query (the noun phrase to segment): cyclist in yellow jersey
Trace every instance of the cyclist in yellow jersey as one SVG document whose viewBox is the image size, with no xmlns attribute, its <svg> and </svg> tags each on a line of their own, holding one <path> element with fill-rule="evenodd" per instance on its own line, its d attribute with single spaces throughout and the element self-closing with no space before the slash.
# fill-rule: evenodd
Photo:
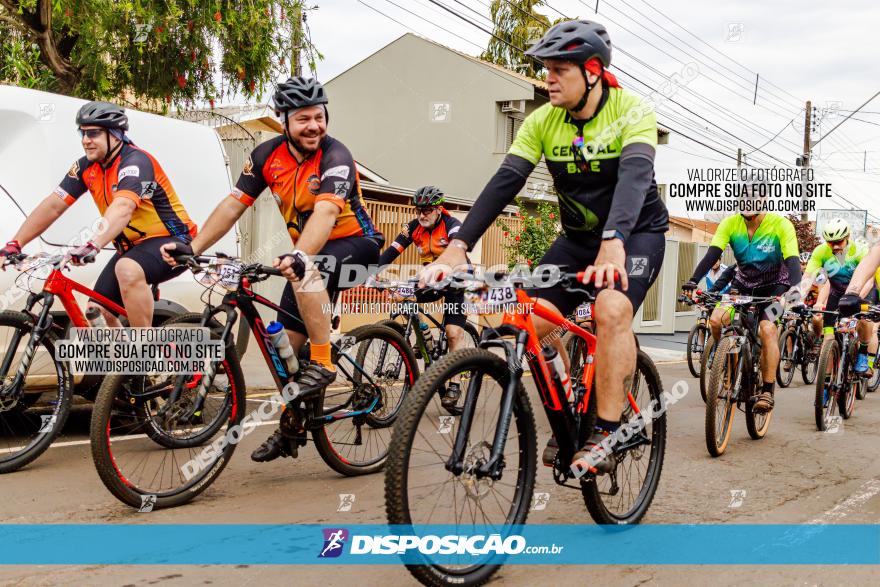
<svg viewBox="0 0 880 587">
<path fill-rule="evenodd" d="M 860 295 L 866 284 L 874 283 L 875 287 L 880 288 L 880 244 L 875 244 L 861 260 L 855 270 L 845 293 L 840 299 L 838 306 L 839 313 L 843 316 L 850 316 L 859 312 L 863 305 L 871 303 Z M 860 349 L 857 365 L 861 362 L 866 362 L 873 368 L 865 351 L 870 343 L 875 340 L 876 327 L 868 331 L 864 329 L 859 329 Z"/>
</svg>

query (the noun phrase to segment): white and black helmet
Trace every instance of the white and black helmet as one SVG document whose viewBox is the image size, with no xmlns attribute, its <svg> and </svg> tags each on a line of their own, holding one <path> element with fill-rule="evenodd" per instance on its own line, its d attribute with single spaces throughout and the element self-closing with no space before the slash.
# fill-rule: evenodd
<svg viewBox="0 0 880 587">
<path fill-rule="evenodd" d="M 103 127 L 109 129 L 118 129 L 124 131 L 128 131 L 129 127 L 128 119 L 124 108 L 112 103 L 97 101 L 92 101 L 82 106 L 78 112 L 76 119 L 77 126 L 86 126 L 91 125 Z"/>
<path fill-rule="evenodd" d="M 826 223 L 823 228 L 823 238 L 827 241 L 839 241 L 850 236 L 851 230 L 849 224 L 844 220 L 840 218 L 834 218 Z"/>
</svg>

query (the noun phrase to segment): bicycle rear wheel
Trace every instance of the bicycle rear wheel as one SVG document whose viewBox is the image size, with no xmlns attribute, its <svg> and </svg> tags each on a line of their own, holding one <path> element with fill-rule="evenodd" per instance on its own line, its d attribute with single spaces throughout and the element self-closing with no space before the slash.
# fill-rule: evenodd
<svg viewBox="0 0 880 587">
<path fill-rule="evenodd" d="M 737 399 L 741 387 L 745 382 L 745 374 L 746 364 L 740 352 L 735 350 L 735 337 L 729 336 L 721 339 L 711 367 L 707 389 L 705 426 L 706 444 L 709 455 L 716 457 L 724 453 L 730 438 Z"/>
<path fill-rule="evenodd" d="M 701 397 L 705 404 L 707 400 L 706 388 L 708 381 L 710 372 L 712 367 L 717 343 L 710 333 L 707 339 L 701 358 L 701 367 L 699 377 Z"/>
<path fill-rule="evenodd" d="M 747 430 L 750 436 L 754 440 L 760 440 L 766 435 L 772 418 L 773 410 L 765 412 L 755 412 L 753 408 L 755 396 L 760 392 L 756 381 L 748 381 L 751 391 L 750 397 L 747 399 L 744 411 L 745 413 Z M 741 360 L 745 366 L 752 366 L 751 349 L 745 348 Z"/>
<path fill-rule="evenodd" d="M 836 339 L 824 340 L 821 349 L 818 362 L 814 404 L 814 413 L 816 425 L 819 431 L 825 431 L 836 416 L 838 403 L 836 396 L 839 385 L 838 376 L 840 356 L 840 348 Z"/>
<path fill-rule="evenodd" d="M 865 380 L 857 375 L 853 370 L 857 357 L 858 349 L 856 341 L 854 338 L 849 348 L 849 355 L 845 380 L 845 384 L 841 387 L 841 391 L 838 397 L 840 414 L 845 419 L 849 419 L 854 412 L 855 402 L 856 398 L 863 399 L 865 393 L 864 388 Z"/>
<path fill-rule="evenodd" d="M 512 375 L 504 359 L 485 349 L 467 349 L 450 353 L 431 366 L 417 382 L 402 409 L 395 424 L 388 460 L 385 483 L 386 510 L 389 524 L 452 524 L 464 535 L 477 528 L 486 532 L 486 525 L 502 533 L 505 525 L 525 523 L 533 494 L 537 454 L 534 417 L 528 397 L 521 382 L 516 383 L 513 410 L 503 455 L 505 468 L 498 480 L 477 476 L 472 472 L 487 460 L 491 450 L 501 404 L 501 396 Z M 457 475 L 445 469 L 462 419 L 447 415 L 440 402 L 440 393 L 449 379 L 462 371 L 470 371 L 474 377 L 469 393 L 475 393 L 476 407 L 464 455 L 464 471 Z M 480 585 L 489 579 L 500 565 L 482 564 L 469 555 L 462 555 L 460 564 L 435 564 L 427 556 L 423 565 L 407 565 L 411 573 L 424 585 Z"/>
<path fill-rule="evenodd" d="M 73 391 L 73 379 L 66 364 L 55 360 L 56 333 L 51 330 L 45 333 L 28 362 L 21 387 L 12 390 L 12 384 L 22 366 L 33 329 L 33 319 L 25 313 L 5 311 L 0 313 L 0 473 L 14 472 L 32 462 L 48 449 L 61 432 L 66 422 L 71 406 Z"/>
<path fill-rule="evenodd" d="M 803 335 L 801 341 L 801 354 L 802 358 L 801 365 L 801 372 L 804 383 L 811 386 L 815 381 L 818 370 L 818 363 L 820 348 L 819 342 L 814 342 L 813 337 L 807 335 Z"/>
<path fill-rule="evenodd" d="M 315 419 L 320 425 L 311 431 L 317 451 L 326 464 L 338 473 L 348 476 L 368 474 L 379 470 L 384 466 L 392 433 L 390 427 L 394 424 L 405 398 L 418 378 L 418 367 L 411 347 L 397 330 L 377 324 L 359 327 L 344 335 L 352 338 L 352 344 L 342 357 L 333 353 L 338 373 L 336 381 L 324 390 Z M 370 377 L 366 378 L 359 368 L 363 369 Z"/>
<path fill-rule="evenodd" d="M 217 372 L 202 413 L 187 417 L 204 374 L 151 378 L 143 376 L 111 375 L 104 380 L 95 401 L 90 434 L 92 454 L 96 469 L 106 488 L 118 499 L 131 507 L 156 509 L 181 505 L 193 499 L 213 483 L 225 467 L 242 437 L 259 424 L 259 416 L 252 419 L 253 426 L 241 426 L 246 408 L 246 391 L 238 356 L 233 343 L 227 340 L 224 359 L 214 366 Z M 179 379 L 183 379 L 183 391 L 175 404 L 169 404 L 170 395 Z M 263 409 L 253 413 L 265 415 Z M 211 337 L 220 338 L 215 330 Z M 158 415 L 161 407 L 165 416 Z"/>
<path fill-rule="evenodd" d="M 638 407 L 640 416 L 636 417 L 635 409 L 628 402 L 621 418 L 621 425 L 632 423 L 637 431 L 623 445 L 634 445 L 622 451 L 614 448 L 619 462 L 614 472 L 603 476 L 585 475 L 581 481 L 582 495 L 591 517 L 599 524 L 634 524 L 639 522 L 647 512 L 657 490 L 664 460 L 667 426 L 666 414 L 662 399 L 662 383 L 656 368 L 646 352 L 639 350 L 632 386 L 629 391 Z"/>
<path fill-rule="evenodd" d="M 796 359 L 796 338 L 795 333 L 792 329 L 788 328 L 781 333 L 779 340 L 780 357 L 777 369 L 777 381 L 781 388 L 787 388 L 793 379 L 797 368 Z"/>
<path fill-rule="evenodd" d="M 702 362 L 702 355 L 706 345 L 707 339 L 711 338 L 711 334 L 705 324 L 699 323 L 693 326 L 689 333 L 687 343 L 687 351 L 686 351 L 688 367 L 691 373 L 695 377 L 700 377 Z"/>
</svg>

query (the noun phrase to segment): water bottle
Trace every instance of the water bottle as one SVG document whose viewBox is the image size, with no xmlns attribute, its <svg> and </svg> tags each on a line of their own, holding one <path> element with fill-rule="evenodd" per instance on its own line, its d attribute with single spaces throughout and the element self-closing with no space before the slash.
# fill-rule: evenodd
<svg viewBox="0 0 880 587">
<path fill-rule="evenodd" d="M 433 353 L 434 349 L 434 340 L 429 326 L 426 322 L 420 321 L 419 324 L 422 334 L 424 338 L 426 347 L 429 353 Z"/>
<path fill-rule="evenodd" d="M 92 327 L 97 328 L 107 328 L 108 326 L 104 316 L 102 312 L 98 308 L 94 307 L 89 307 L 84 315 Z"/>
<path fill-rule="evenodd" d="M 553 382 L 558 390 L 564 390 L 565 398 L 569 405 L 574 404 L 574 393 L 571 380 L 565 367 L 562 357 L 554 347 L 550 346 L 542 349 L 542 354 L 545 361 L 548 365 Z"/>
<path fill-rule="evenodd" d="M 289 375 L 295 374 L 298 370 L 298 360 L 287 335 L 281 323 L 273 321 L 268 324 L 267 330 L 273 345 L 277 351 L 279 356 L 285 361 Z"/>
</svg>

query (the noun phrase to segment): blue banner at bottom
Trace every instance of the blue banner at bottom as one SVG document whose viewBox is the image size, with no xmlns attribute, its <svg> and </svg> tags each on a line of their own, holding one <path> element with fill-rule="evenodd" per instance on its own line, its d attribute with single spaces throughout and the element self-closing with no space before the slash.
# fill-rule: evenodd
<svg viewBox="0 0 880 587">
<path fill-rule="evenodd" d="M 305 564 L 409 564 L 474 565 L 478 564 L 631 565 L 690 565 L 697 564 L 746 565 L 805 565 L 880 564 L 880 525 L 650 525 L 628 526 L 561 525 L 487 526 L 425 525 L 412 526 L 362 525 L 28 525 L 3 524 L 0 564 L 126 564 L 149 565 L 230 564 L 300 565 Z"/>
</svg>

